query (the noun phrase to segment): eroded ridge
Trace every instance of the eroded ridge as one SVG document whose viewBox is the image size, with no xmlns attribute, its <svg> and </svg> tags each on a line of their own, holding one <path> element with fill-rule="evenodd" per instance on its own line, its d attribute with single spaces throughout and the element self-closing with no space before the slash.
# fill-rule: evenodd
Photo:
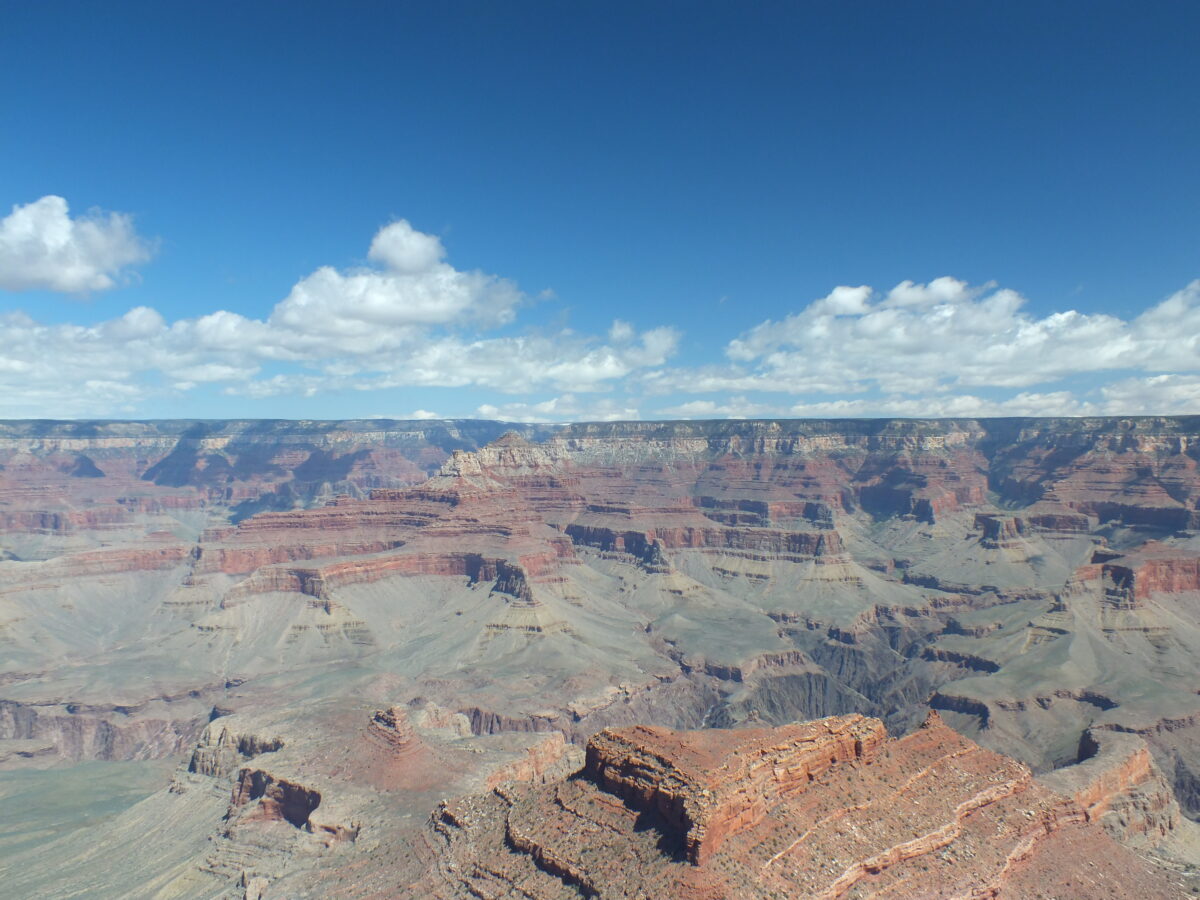
<svg viewBox="0 0 1200 900">
<path fill-rule="evenodd" d="M 505 898 L 629 897 L 724 898 L 987 898 L 1045 896 L 1076 897 L 1178 897 L 1182 888 L 1169 875 L 1113 841 L 1077 799 L 1047 789 L 1020 763 L 978 747 L 931 714 L 923 726 L 903 739 L 888 739 L 880 721 L 853 714 L 769 729 L 682 731 L 640 726 L 602 731 L 589 742 L 585 767 L 577 777 L 544 786 L 504 785 L 489 794 L 442 803 L 429 823 L 438 858 L 437 874 L 418 887 L 427 896 Z"/>
<path fill-rule="evenodd" d="M 631 807 L 683 834 L 687 859 L 698 866 L 711 857 L 729 835 L 754 827 L 766 817 L 769 806 L 785 796 L 801 791 L 835 764 L 870 758 L 887 737 L 881 722 L 857 714 L 770 729 L 716 730 L 683 733 L 660 727 L 642 726 L 602 731 L 589 742 L 584 774 L 599 787 L 626 800 Z"/>
</svg>

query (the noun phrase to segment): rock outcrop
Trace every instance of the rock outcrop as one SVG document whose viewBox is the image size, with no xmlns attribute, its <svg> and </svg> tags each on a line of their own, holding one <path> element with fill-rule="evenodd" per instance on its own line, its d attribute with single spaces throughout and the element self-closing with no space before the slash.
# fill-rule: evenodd
<svg viewBox="0 0 1200 900">
<path fill-rule="evenodd" d="M 239 731 L 227 720 L 218 719 L 207 726 L 193 750 L 188 767 L 189 772 L 216 778 L 224 778 L 239 770 L 245 762 L 262 754 L 276 752 L 284 746 L 283 740 L 276 736 L 267 736 Z"/>
<path fill-rule="evenodd" d="M 419 894 L 436 897 L 598 897 L 756 898 L 800 896 L 833 900 L 870 894 L 905 898 L 1024 897 L 1033 883 L 1051 896 L 1176 898 L 1183 881 L 1124 849 L 1091 819 L 1093 807 L 1040 785 L 1025 766 L 977 747 L 932 716 L 910 736 L 887 741 L 881 722 L 853 715 L 771 730 L 680 732 L 648 728 L 608 730 L 592 738 L 582 776 L 542 787 L 506 786 L 486 795 L 445 802 L 434 812 L 429 830 L 438 852 L 437 874 L 415 886 Z"/>
<path fill-rule="evenodd" d="M 243 822 L 261 819 L 268 821 L 283 820 L 297 828 L 312 830 L 308 819 L 321 803 L 321 796 L 318 791 L 282 778 L 278 778 L 261 769 L 247 767 L 240 770 L 230 801 L 230 811 L 227 817 L 232 819 L 240 810 L 257 801 L 255 809 L 249 814 L 241 816 Z"/>
<path fill-rule="evenodd" d="M 1086 732 L 1081 748 L 1081 762 L 1042 776 L 1041 782 L 1059 793 L 1069 796 L 1084 809 L 1088 821 L 1099 821 L 1116 838 L 1134 846 L 1154 848 L 1163 844 L 1183 825 L 1182 814 L 1168 784 L 1156 765 L 1145 741 L 1134 735 L 1099 729 Z"/>
<path fill-rule="evenodd" d="M 729 836 L 758 825 L 767 814 L 768 807 L 788 795 L 801 792 L 834 765 L 857 760 L 869 761 L 886 737 L 882 723 L 858 715 L 772 729 L 715 730 L 684 734 L 649 726 L 603 731 L 589 740 L 584 774 L 597 786 L 624 799 L 632 807 L 682 835 L 687 859 L 698 866 L 708 860 Z"/>
</svg>

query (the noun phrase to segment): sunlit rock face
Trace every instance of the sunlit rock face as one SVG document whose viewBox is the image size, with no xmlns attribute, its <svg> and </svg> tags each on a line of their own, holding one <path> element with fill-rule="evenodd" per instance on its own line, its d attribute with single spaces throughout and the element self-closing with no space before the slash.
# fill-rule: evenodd
<svg viewBox="0 0 1200 900">
<path fill-rule="evenodd" d="M 880 764 L 883 728 L 903 740 L 938 709 L 937 734 L 957 734 L 1041 778 L 1073 773 L 1055 787 L 1107 836 L 1168 859 L 1199 859 L 1188 820 L 1200 814 L 1200 418 L 645 422 L 532 427 L 490 422 L 3 423 L 0 435 L 0 770 L 171 759 L 181 764 L 171 787 L 126 811 L 119 827 L 128 842 L 168 813 L 189 826 L 156 834 L 162 884 L 190 897 L 255 883 L 255 891 L 390 896 L 440 865 L 422 829 L 439 801 L 521 782 L 569 793 L 587 784 L 644 817 L 643 793 L 675 818 L 678 862 L 706 872 L 770 822 L 780 798 L 798 797 L 801 769 L 818 785 L 827 776 L 753 737 L 814 720 L 855 724 L 832 758 L 856 772 Z M 710 768 L 750 766 L 736 790 L 701 766 L 671 770 L 708 797 L 645 791 L 583 754 L 591 742 L 690 732 L 733 736 Z M 22 852 L 26 893 L 55 896 L 73 876 Z M 108 851 L 84 877 L 127 891 L 146 871 Z M 69 860 L 91 846 L 77 833 L 54 852 Z"/>
<path fill-rule="evenodd" d="M 768 729 L 681 731 L 640 726 L 600 731 L 588 743 L 586 766 L 577 778 L 545 786 L 515 785 L 441 804 L 428 825 L 440 873 L 418 886 L 430 896 L 763 898 L 778 897 L 1028 897 L 1035 890 L 1071 897 L 1178 896 L 1184 882 L 1115 842 L 1098 821 L 1099 809 L 1128 793 L 1127 779 L 1146 781 L 1138 760 L 1119 754 L 1071 775 L 1075 798 L 1050 790 L 1016 761 L 988 751 L 950 730 L 933 713 L 919 729 L 903 738 L 889 740 L 880 720 L 851 715 Z"/>
</svg>

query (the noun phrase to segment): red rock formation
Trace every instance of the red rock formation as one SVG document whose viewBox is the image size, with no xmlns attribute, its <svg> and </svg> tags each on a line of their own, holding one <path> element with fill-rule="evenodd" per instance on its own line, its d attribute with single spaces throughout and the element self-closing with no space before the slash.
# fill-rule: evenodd
<svg viewBox="0 0 1200 900">
<path fill-rule="evenodd" d="M 1073 576 L 1072 583 L 1078 591 L 1086 582 L 1099 580 L 1102 584 L 1104 605 L 1111 610 L 1138 610 L 1143 608 L 1150 597 L 1156 594 L 1174 594 L 1200 591 L 1200 558 L 1195 553 L 1164 543 L 1149 541 L 1131 553 L 1123 554 L 1105 549 L 1097 550 L 1093 555 L 1091 564 L 1080 568 Z"/>
<path fill-rule="evenodd" d="M 0 532 L 19 532 L 49 534 L 64 534 L 80 531 L 97 531 L 128 523 L 132 519 L 129 511 L 122 507 L 103 507 L 96 509 L 61 512 L 42 510 L 25 510 L 0 513 Z"/>
<path fill-rule="evenodd" d="M 33 587 L 51 586 L 65 581 L 136 572 L 151 572 L 171 569 L 191 561 L 193 554 L 192 546 L 173 544 L 156 547 L 151 541 L 143 546 L 88 551 L 38 563 L 23 563 L 7 571 L 4 585 L 0 589 L 0 593 L 25 591 Z"/>
<path fill-rule="evenodd" d="M 508 782 L 544 783 L 552 778 L 560 779 L 578 768 L 579 750 L 567 744 L 561 732 L 551 732 L 530 745 L 518 758 L 495 769 L 488 775 L 486 783 L 488 790 Z"/>
<path fill-rule="evenodd" d="M 1155 764 L 1147 744 L 1138 736 L 1101 729 L 1093 729 L 1085 734 L 1082 751 L 1086 758 L 1079 763 L 1055 771 L 1041 778 L 1042 783 L 1070 797 L 1083 808 L 1089 821 L 1100 821 L 1111 833 L 1127 842 L 1154 845 L 1170 835 L 1180 824 L 1181 814 L 1168 785 Z"/>
<path fill-rule="evenodd" d="M 296 543 L 294 537 L 287 543 L 264 544 L 251 547 L 204 547 L 195 569 L 196 574 L 206 574 L 219 572 L 229 574 L 246 574 L 268 565 L 314 559 L 377 553 L 392 549 L 400 544 L 395 541 L 368 541 Z"/>
<path fill-rule="evenodd" d="M 621 797 L 638 810 L 660 818 L 683 833 L 689 860 L 698 865 L 706 861 L 730 835 L 755 826 L 766 816 L 768 805 L 787 795 L 800 792 L 834 764 L 855 760 L 869 760 L 886 736 L 881 722 L 856 715 L 775 729 L 715 730 L 685 734 L 648 726 L 604 730 L 589 741 L 584 773 L 602 788 Z"/>
<path fill-rule="evenodd" d="M 67 605 L 24 596 L 32 588 L 78 590 L 69 581 L 148 570 L 131 594 L 166 601 L 152 633 L 168 650 L 226 655 L 196 662 L 278 677 L 297 658 L 295 635 L 322 605 L 380 640 L 361 654 L 387 652 L 424 633 L 447 649 L 429 672 L 403 671 L 381 655 L 395 684 L 371 702 L 384 703 L 412 688 L 461 713 L 483 744 L 536 748 L 492 774 L 491 782 L 547 777 L 558 738 L 500 732 L 556 732 L 581 741 L 603 722 L 733 723 L 840 709 L 877 709 L 912 718 L 924 701 L 994 719 L 982 739 L 1019 742 L 1058 710 L 1087 705 L 1053 759 L 1061 759 L 1094 714 L 1158 700 L 1138 686 L 1162 680 L 1172 713 L 1118 710 L 1105 719 L 1162 733 L 1154 751 L 1187 751 L 1193 725 L 1188 642 L 1200 572 L 1187 534 L 1136 549 L 1139 536 L 1195 526 L 1200 475 L 1192 455 L 1197 420 L 1102 421 L 629 423 L 569 426 L 537 445 L 511 435 L 471 453 L 476 440 L 459 432 L 436 444 L 423 432 L 402 450 L 392 427 L 208 423 L 169 439 L 142 425 L 98 428 L 99 438 L 26 435 L 3 443 L 13 425 L 0 426 L 0 524 L 21 533 L 0 547 L 1 640 L 16 637 L 18 679 L 47 646 L 35 629 L 66 635 Z M 494 821 L 526 862 L 605 888 L 573 846 L 545 839 L 536 822 L 570 823 L 555 808 L 605 820 L 635 856 L 658 875 L 651 896 L 736 896 L 741 879 L 776 890 L 847 891 L 921 882 L 920 863 L 968 891 L 994 892 L 1032 872 L 1051 846 L 1094 854 L 1086 820 L 1160 822 L 1153 778 L 1141 778 L 1135 753 L 1064 806 L 1010 765 L 969 749 L 942 765 L 928 736 L 827 767 L 805 789 L 792 790 L 788 764 L 761 763 L 752 777 L 708 781 L 679 762 L 718 738 L 688 739 L 657 754 L 681 786 L 640 807 L 633 774 L 625 800 L 583 778 L 556 787 L 554 803 L 510 790 L 511 813 Z M 347 729 L 339 776 L 385 791 L 432 790 L 469 769 L 476 785 L 488 776 L 471 735 L 452 751 L 393 709 Z M 302 791 L 328 792 L 317 767 L 286 768 L 305 751 L 292 747 L 254 766 L 280 765 L 235 818 L 281 817 Z M 660 806 L 676 818 L 662 834 L 701 864 L 672 869 L 626 825 Z M 339 590 L 405 575 L 460 580 L 436 586 L 414 629 L 407 590 Z M 248 761 L 239 739 L 218 737 L 195 759 L 198 774 L 236 771 Z M 317 694 L 352 682 L 337 641 L 305 659 L 337 675 L 303 682 Z M 277 642 L 274 622 L 296 611 L 255 594 L 293 592 L 305 620 Z M 944 803 L 917 777 L 913 797 L 891 786 L 931 766 L 949 785 Z M 744 731 L 718 756 L 734 768 L 778 750 L 742 744 Z M 997 563 L 1027 569 L 1028 582 L 976 574 Z M 1065 575 L 1106 539 L 1121 549 L 1098 555 L 1063 589 Z M 80 650 L 80 659 L 119 660 L 125 643 Z M 973 881 L 960 883 L 940 853 L 960 854 Z M 1029 666 L 1020 655 L 1048 650 L 1066 665 Z M 920 561 L 946 554 L 944 573 L 922 576 Z M 773 680 L 791 685 L 776 704 L 763 686 Z M 194 628 L 183 641 L 165 631 L 177 619 Z M 1013 671 L 1025 672 L 1029 690 L 1004 688 Z M 634 651 L 606 666 L 625 638 L 638 642 Z M 119 642 L 136 641 L 139 630 L 117 622 Z M 964 675 L 995 690 L 947 686 Z M 1029 554 L 975 554 L 978 549 L 1029 548 Z M 137 741 L 119 738 L 112 751 L 137 752 Z M 872 799 L 892 795 L 899 812 Z M 78 743 L 103 746 L 90 730 Z"/>
<path fill-rule="evenodd" d="M 81 577 L 129 572 L 138 572 L 172 568 L 190 560 L 193 554 L 193 547 L 179 544 L 159 547 L 148 546 L 130 549 L 101 550 L 75 554 L 62 561 L 61 566 L 70 576 Z"/>
<path fill-rule="evenodd" d="M 398 706 L 374 712 L 360 740 L 354 743 L 353 764 L 357 777 L 378 789 L 389 790 L 403 789 L 424 790 L 437 783 L 439 774 L 445 775 L 444 766 L 439 773 L 439 762 L 432 750 L 412 726 L 407 710 Z"/>
<path fill-rule="evenodd" d="M 498 558 L 488 558 L 476 553 L 445 553 L 441 554 L 379 555 L 309 567 L 287 566 L 262 567 L 227 593 L 224 604 L 228 606 L 254 595 L 272 592 L 294 592 L 325 600 L 333 589 L 353 584 L 372 583 L 385 578 L 427 575 L 467 578 L 469 583 L 494 582 L 493 590 L 529 601 L 531 594 L 525 565 L 537 572 L 545 572 L 551 569 L 545 554 L 521 556 L 517 565 Z"/>
<path fill-rule="evenodd" d="M 1019 517 L 1000 516 L 993 514 L 976 514 L 974 522 L 974 527 L 982 532 L 981 545 L 989 549 L 997 549 L 1012 546 L 1025 534 L 1027 527 L 1025 520 Z"/>
<path fill-rule="evenodd" d="M 231 796 L 228 818 L 232 818 L 238 810 L 256 801 L 257 805 L 251 814 L 239 817 L 242 822 L 261 820 L 272 821 L 285 821 L 297 828 L 308 829 L 310 814 L 321 804 L 321 796 L 319 792 L 285 779 L 279 779 L 264 770 L 246 767 L 240 771 Z"/>
<path fill-rule="evenodd" d="M 1030 525 L 1039 530 L 1051 532 L 1085 534 L 1091 531 L 1096 519 L 1086 515 L 1058 512 L 1053 513 L 1035 514 L 1025 517 Z"/>
<path fill-rule="evenodd" d="M 886 742 L 879 722 L 855 716 L 750 732 L 672 732 L 665 729 L 633 728 L 603 732 L 592 739 L 583 777 L 541 787 L 503 786 L 492 794 L 442 803 L 429 823 L 439 851 L 437 874 L 413 887 L 429 897 L 520 895 L 535 900 L 564 896 L 564 888 L 592 897 L 667 897 L 703 900 L 804 896 L 827 900 L 872 894 L 900 898 L 1022 898 L 1032 878 L 1052 896 L 1165 898 L 1179 896 L 1178 878 L 1115 844 L 1079 802 L 1041 787 L 1024 766 L 982 749 L 948 729 L 935 716 L 906 738 Z M 681 858 L 671 854 L 676 841 L 684 851 Z"/>
</svg>

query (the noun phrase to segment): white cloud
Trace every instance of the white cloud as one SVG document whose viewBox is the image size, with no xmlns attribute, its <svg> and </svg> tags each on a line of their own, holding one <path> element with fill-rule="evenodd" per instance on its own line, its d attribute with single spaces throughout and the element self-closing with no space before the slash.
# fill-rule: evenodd
<svg viewBox="0 0 1200 900">
<path fill-rule="evenodd" d="M 118 319 L 107 321 L 100 326 L 103 334 L 110 339 L 120 342 L 152 337 L 164 331 L 166 327 L 165 319 L 155 310 L 142 306 L 131 309 Z"/>
<path fill-rule="evenodd" d="M 301 280 L 264 320 L 224 310 L 168 323 L 157 311 L 144 306 L 92 326 L 41 324 L 22 312 L 0 315 L 0 416 L 102 416 L 164 390 L 189 391 L 202 384 L 218 384 L 225 394 L 261 398 L 285 395 L 311 396 L 330 390 L 368 391 L 409 386 L 472 387 L 512 393 L 546 390 L 586 392 L 605 391 L 637 370 L 663 365 L 675 351 L 680 336 L 672 327 L 638 331 L 627 322 L 614 322 L 609 339 L 566 330 L 518 335 L 490 335 L 488 331 L 512 320 L 525 297 L 509 281 L 480 272 L 459 271 L 445 262 L 441 242 L 401 220 L 378 231 L 369 256 L 382 267 L 345 271 L 324 267 Z"/>
<path fill-rule="evenodd" d="M 634 335 L 634 330 L 631 324 L 622 320 L 618 319 L 613 321 L 609 331 L 609 340 L 615 343 L 623 343 L 632 339 Z"/>
<path fill-rule="evenodd" d="M 438 238 L 417 231 L 403 219 L 382 228 L 372 240 L 368 258 L 382 266 L 378 269 L 363 269 L 340 272 L 329 266 L 322 267 L 296 284 L 288 296 L 273 311 L 270 322 L 302 334 L 330 335 L 369 342 L 373 332 L 380 328 L 397 328 L 470 323 L 492 326 L 511 322 L 523 296 L 510 281 L 476 271 L 462 272 L 441 261 L 445 252 Z"/>
<path fill-rule="evenodd" d="M 1070 416 L 1103 414 L 1103 404 L 1082 401 L 1067 390 L 1043 393 L 1024 392 L 1003 400 L 990 400 L 970 394 L 846 398 L 791 404 L 756 403 L 743 396 L 734 396 L 722 401 L 696 400 L 656 410 L 653 417 L 695 419 L 718 418 L 767 418 L 790 417 L 839 418 L 878 417 L 935 418 L 1018 416 Z"/>
<path fill-rule="evenodd" d="M 846 286 L 838 286 L 830 294 L 814 303 L 814 309 L 829 315 L 862 315 L 867 311 L 867 307 L 872 291 L 869 286 L 850 287 Z"/>
<path fill-rule="evenodd" d="M 953 304 L 972 299 L 980 293 L 994 286 L 989 284 L 972 290 L 965 282 L 946 276 L 935 279 L 927 284 L 919 284 L 906 280 L 892 288 L 884 301 L 886 305 L 904 307 L 926 307 L 941 304 Z"/>
<path fill-rule="evenodd" d="M 787 411 L 790 416 L 835 418 L 864 417 L 954 418 L 1016 416 L 1072 416 L 1101 414 L 1095 404 L 1080 400 L 1067 391 L 1044 393 L 1022 393 L 1004 400 L 990 400 L 969 394 L 938 396 L 889 397 L 869 399 L 845 399 L 795 404 Z"/>
<path fill-rule="evenodd" d="M 551 423 L 573 421 L 615 421 L 636 420 L 640 418 L 639 409 L 607 398 L 594 399 L 584 403 L 570 393 L 538 403 L 515 402 L 500 405 L 482 404 L 475 412 L 482 418 L 495 419 L 506 421 L 532 423 Z"/>
<path fill-rule="evenodd" d="M 654 414 L 655 418 L 708 419 L 728 418 L 760 418 L 783 417 L 791 415 L 789 408 L 771 404 L 754 403 L 742 396 L 735 396 L 720 402 L 712 400 L 695 400 L 657 410 Z"/>
<path fill-rule="evenodd" d="M 424 421 L 429 420 L 439 420 L 449 418 L 455 418 L 441 415 L 433 411 L 422 409 L 418 409 L 406 414 L 372 414 L 366 418 L 374 420 L 420 420 Z"/>
<path fill-rule="evenodd" d="M 369 259 L 382 264 L 397 273 L 417 274 L 434 269 L 446 254 L 439 238 L 415 230 L 408 221 L 401 219 L 379 230 L 372 241 L 368 255 Z"/>
<path fill-rule="evenodd" d="M 698 370 L 652 373 L 645 378 L 649 389 L 661 392 L 766 391 L 793 393 L 851 394 L 879 390 L 886 394 L 926 395 L 979 387 L 1026 388 L 1074 375 L 1112 371 L 1179 372 L 1200 371 L 1200 280 L 1193 283 L 1132 320 L 1071 310 L 1038 318 L 1024 311 L 1025 299 L 1015 292 L 990 285 L 973 288 L 953 278 L 939 278 L 927 285 L 904 281 L 881 297 L 867 287 L 840 288 L 781 321 L 764 321 L 729 343 L 726 352 L 733 365 Z"/>
<path fill-rule="evenodd" d="M 151 244 L 137 235 L 128 214 L 96 211 L 71 219 L 66 199 L 58 196 L 48 195 L 26 205 L 14 205 L 11 213 L 0 221 L 0 290 L 19 291 L 40 289 L 70 293 L 80 293 L 112 289 L 123 268 L 147 261 L 153 253 Z"/>
<path fill-rule="evenodd" d="M 1103 387 L 1100 391 L 1103 401 L 1100 408 L 1107 414 L 1200 414 L 1200 375 L 1187 375 L 1170 374 L 1143 378 L 1125 379 Z"/>
<path fill-rule="evenodd" d="M 302 278 L 261 320 L 223 309 L 171 322 L 146 305 L 94 325 L 42 324 L 23 312 L 0 313 L 0 416 L 103 416 L 136 412 L 147 400 L 209 386 L 229 396 L 262 398 L 414 388 L 465 389 L 512 397 L 478 406 L 477 415 L 529 422 L 637 419 L 645 402 L 636 395 L 690 395 L 649 413 L 657 417 L 884 416 L 954 416 L 1200 413 L 1200 280 L 1129 319 L 1074 310 L 1034 316 L 1019 293 L 990 284 L 977 287 L 947 276 L 924 284 L 905 281 L 884 292 L 865 286 L 842 286 L 778 321 L 759 322 L 728 343 L 722 364 L 667 369 L 681 342 L 674 327 L 639 329 L 619 318 L 602 334 L 582 334 L 563 327 L 538 331 L 509 329 L 528 298 L 503 277 L 452 267 L 441 241 L 401 220 L 379 229 L 361 268 L 322 267 Z M 71 220 L 59 198 L 43 198 L 0 222 L 0 262 L 35 259 L 21 234 L 54 232 L 28 224 L 45 219 L 81 247 L 98 232 L 138 241 L 125 217 L 98 215 Z M 93 267 L 91 280 L 60 265 L 58 285 L 108 286 L 131 257 L 109 252 L 109 269 Z M 439 414 L 419 408 L 409 418 L 437 418 Z M 46 237 L 40 247 L 60 246 Z"/>
<path fill-rule="evenodd" d="M 509 393 L 527 393 L 547 386 L 558 390 L 586 392 L 604 390 L 641 368 L 662 365 L 675 350 L 679 335 L 672 329 L 659 327 L 636 335 L 620 347 L 613 347 L 592 336 L 582 336 L 566 330 L 547 335 L 482 338 L 468 341 L 452 334 L 425 338 L 395 354 L 370 354 L 324 363 L 322 375 L 300 374 L 274 377 L 230 386 L 226 392 L 259 397 L 290 393 L 310 393 L 326 389 L 350 389 L 365 391 L 402 387 L 481 387 Z"/>
</svg>

